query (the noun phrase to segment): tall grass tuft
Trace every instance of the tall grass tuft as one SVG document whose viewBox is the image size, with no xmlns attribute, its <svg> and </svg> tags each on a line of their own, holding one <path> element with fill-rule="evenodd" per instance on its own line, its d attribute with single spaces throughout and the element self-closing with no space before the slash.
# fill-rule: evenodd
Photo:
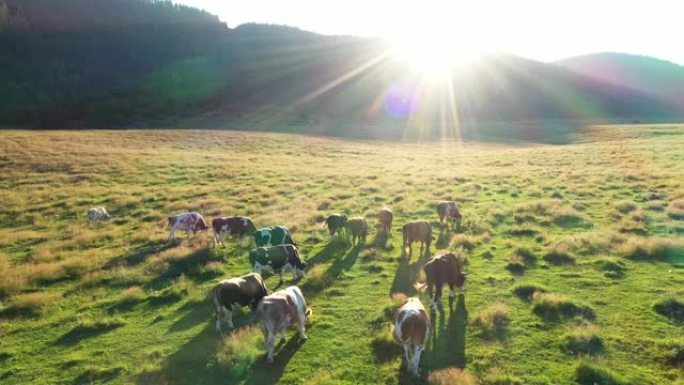
<svg viewBox="0 0 684 385">
<path fill-rule="evenodd" d="M 673 322 L 680 324 L 684 324 L 684 302 L 673 296 L 663 298 L 657 301 L 653 304 L 653 308 L 657 313 L 666 317 Z"/>
<path fill-rule="evenodd" d="M 237 330 L 228 336 L 225 337 L 216 354 L 217 363 L 222 367 L 228 371 L 230 377 L 236 379 L 243 378 L 247 373 L 250 367 L 264 351 L 262 348 L 263 335 L 257 326 L 248 326 Z"/>
<path fill-rule="evenodd" d="M 10 298 L 9 305 L 0 311 L 0 317 L 9 318 L 33 318 L 42 316 L 50 305 L 53 304 L 61 298 L 61 295 L 56 293 L 46 293 L 36 292 L 38 293 L 19 294 Z"/>
<path fill-rule="evenodd" d="M 604 348 L 603 340 L 601 338 L 598 334 L 598 328 L 593 325 L 584 325 L 566 333 L 561 337 L 563 350 L 571 354 L 576 355 L 584 354 L 591 355 L 597 354 L 602 352 Z"/>
<path fill-rule="evenodd" d="M 502 303 L 495 303 L 481 310 L 472 323 L 476 326 L 479 327 L 483 336 L 488 339 L 501 339 L 505 338 L 510 321 L 508 306 Z"/>
<path fill-rule="evenodd" d="M 561 295 L 550 293 L 541 293 L 533 295 L 533 312 L 542 318 L 548 321 L 556 321 L 579 316 L 592 321 L 595 317 L 595 313 L 593 309 L 587 305 L 577 303 Z"/>
<path fill-rule="evenodd" d="M 531 282 L 525 282 L 516 284 L 513 288 L 512 292 L 519 297 L 526 300 L 532 300 L 533 296 L 537 293 L 537 295 L 548 292 L 548 289 L 544 286 L 537 283 Z"/>
<path fill-rule="evenodd" d="M 588 361 L 583 361 L 578 364 L 575 373 L 575 379 L 579 385 L 627 385 L 629 382 L 617 374 L 607 369 L 598 366 Z"/>
<path fill-rule="evenodd" d="M 435 370 L 429 374 L 428 379 L 429 384 L 434 385 L 478 385 L 479 383 L 476 377 L 466 370 L 453 367 Z"/>
</svg>

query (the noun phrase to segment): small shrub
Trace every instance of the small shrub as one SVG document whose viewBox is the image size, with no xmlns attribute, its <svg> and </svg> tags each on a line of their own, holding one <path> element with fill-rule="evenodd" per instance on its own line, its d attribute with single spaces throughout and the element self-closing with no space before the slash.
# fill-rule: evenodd
<svg viewBox="0 0 684 385">
<path fill-rule="evenodd" d="M 611 371 L 596 365 L 587 361 L 583 361 L 578 364 L 575 374 L 576 380 L 579 385 L 627 385 L 629 382 Z"/>
<path fill-rule="evenodd" d="M 531 264 L 536 262 L 537 260 L 537 256 L 532 251 L 528 249 L 523 247 L 518 247 L 520 248 L 515 249 L 513 253 L 513 257 L 520 260 L 525 263 Z"/>
<path fill-rule="evenodd" d="M 257 326 L 252 325 L 236 330 L 230 335 L 225 337 L 216 354 L 216 360 L 219 366 L 227 369 L 230 378 L 243 378 L 247 373 L 249 368 L 264 351 L 262 348 L 263 335 Z"/>
<path fill-rule="evenodd" d="M 471 374 L 466 370 L 459 369 L 459 368 L 452 367 L 433 371 L 429 374 L 428 379 L 429 384 L 434 385 L 478 385 L 479 383 L 476 377 Z"/>
<path fill-rule="evenodd" d="M 577 262 L 573 256 L 566 252 L 558 250 L 551 250 L 542 258 L 549 263 L 555 265 L 565 265 L 574 264 Z"/>
<path fill-rule="evenodd" d="M 666 317 L 675 323 L 684 324 L 684 303 L 678 299 L 674 297 L 666 297 L 654 303 L 653 308 L 657 313 Z"/>
<path fill-rule="evenodd" d="M 480 312 L 474 320 L 473 323 L 481 329 L 482 335 L 486 338 L 504 338 L 509 324 L 510 324 L 509 311 L 506 305 L 501 303 L 496 303 L 480 311 Z"/>
<path fill-rule="evenodd" d="M 521 283 L 517 284 L 513 287 L 512 292 L 519 297 L 526 300 L 531 300 L 535 292 L 536 293 L 543 293 L 548 292 L 547 288 L 539 284 L 531 282 Z"/>
<path fill-rule="evenodd" d="M 525 266 L 523 263 L 514 261 L 515 262 L 509 262 L 504 268 L 513 274 L 519 275 L 523 274 L 525 270 Z"/>
<path fill-rule="evenodd" d="M 38 317 L 44 314 L 46 308 L 51 304 L 57 301 L 62 296 L 55 293 L 42 293 L 39 292 L 35 293 L 21 294 L 11 297 L 8 306 L 0 311 L 0 317 L 13 318 L 33 318 Z"/>
<path fill-rule="evenodd" d="M 562 344 L 563 350 L 571 354 L 577 355 L 578 354 L 586 354 L 591 355 L 599 353 L 604 349 L 603 341 L 598 334 L 598 328 L 592 325 L 581 327 L 576 329 L 563 335 L 562 338 Z"/>
<path fill-rule="evenodd" d="M 595 313 L 593 309 L 586 305 L 579 304 L 561 295 L 550 293 L 541 293 L 533 295 L 533 312 L 542 318 L 549 321 L 558 321 L 566 318 L 570 318 L 578 316 L 591 320 L 595 319 Z"/>
</svg>

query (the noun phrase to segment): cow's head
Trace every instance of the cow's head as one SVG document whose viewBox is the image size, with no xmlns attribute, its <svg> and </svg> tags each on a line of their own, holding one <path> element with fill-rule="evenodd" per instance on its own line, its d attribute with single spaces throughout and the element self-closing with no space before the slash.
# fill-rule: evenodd
<svg viewBox="0 0 684 385">
<path fill-rule="evenodd" d="M 204 219 L 205 218 L 200 217 L 198 221 L 195 224 L 195 231 L 203 231 L 208 229 L 209 228 Z"/>
<path fill-rule="evenodd" d="M 295 279 L 299 278 L 304 277 L 306 268 L 307 268 L 307 264 L 301 260 L 298 251 L 295 246 L 293 251 L 288 258 L 287 262 L 291 267 L 293 276 Z"/>
</svg>

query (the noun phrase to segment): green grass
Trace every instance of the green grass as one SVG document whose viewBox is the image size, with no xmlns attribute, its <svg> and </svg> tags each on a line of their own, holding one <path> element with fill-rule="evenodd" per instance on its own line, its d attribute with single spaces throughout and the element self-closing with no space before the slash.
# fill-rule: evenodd
<svg viewBox="0 0 684 385">
<path fill-rule="evenodd" d="M 679 212 L 684 194 L 684 128 L 674 126 L 668 136 L 649 135 L 650 128 L 633 126 L 614 133 L 590 129 L 574 143 L 561 146 L 460 143 L 398 143 L 342 140 L 292 135 L 214 131 L 159 131 L 3 132 L 0 142 L 0 349 L 0 382 L 11 384 L 279 384 L 426 383 L 430 381 L 478 381 L 482 384 L 534 384 L 619 383 L 660 384 L 681 381 L 681 352 L 679 310 L 684 292 L 684 259 Z M 166 243 L 165 217 L 184 211 L 199 211 L 208 218 L 220 215 L 248 215 L 257 226 L 288 225 L 311 268 L 300 282 L 286 276 L 286 284 L 299 284 L 314 312 L 303 344 L 292 329 L 286 342 L 276 348 L 275 363 L 267 365 L 260 331 L 247 308 L 234 313 L 237 330 L 221 339 L 214 329 L 214 312 L 208 293 L 217 280 L 249 272 L 247 241 L 214 248 L 208 232 Z M 428 219 L 433 225 L 432 256 L 451 250 L 469 258 L 467 292 L 450 301 L 445 290 L 441 308 L 430 316 L 433 332 L 423 355 L 420 379 L 414 380 L 406 373 L 400 349 L 389 334 L 390 319 L 402 298 L 418 294 L 426 305 L 428 296 L 415 292 L 426 257 L 401 258 L 401 225 L 409 220 Z M 324 217 L 335 212 L 365 217 L 373 228 L 366 245 L 354 247 L 340 239 L 330 239 L 323 226 Z M 442 199 L 456 200 L 465 218 L 458 232 L 439 231 L 435 204 Z M 392 237 L 388 238 L 375 230 L 377 210 L 388 205 L 395 214 Z M 88 224 L 84 214 L 92 206 L 105 206 L 113 217 L 109 222 Z M 603 348 L 595 355 L 595 339 L 585 329 L 589 320 Z M 506 269 L 512 262 L 525 270 L 517 276 Z M 490 308 L 496 303 L 506 310 L 504 319 Z M 273 290 L 279 279 L 268 275 L 266 285 Z"/>
</svg>

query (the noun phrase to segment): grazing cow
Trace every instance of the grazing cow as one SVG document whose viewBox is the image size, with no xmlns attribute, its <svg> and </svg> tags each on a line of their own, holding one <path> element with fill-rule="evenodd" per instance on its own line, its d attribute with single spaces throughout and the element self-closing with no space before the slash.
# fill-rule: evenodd
<svg viewBox="0 0 684 385">
<path fill-rule="evenodd" d="M 212 290 L 212 297 L 214 302 L 216 313 L 216 331 L 222 334 L 221 321 L 222 312 L 228 319 L 228 324 L 230 328 L 234 328 L 232 320 L 232 311 L 240 307 L 249 305 L 254 311 L 262 298 L 268 295 L 267 289 L 261 275 L 253 273 L 239 277 L 223 280 L 214 286 Z"/>
<path fill-rule="evenodd" d="M 446 224 L 448 230 L 449 226 L 449 221 L 454 227 L 452 228 L 456 229 L 456 226 L 461 222 L 462 216 L 455 202 L 453 201 L 440 201 L 437 210 L 439 218 L 440 224 Z"/>
<path fill-rule="evenodd" d="M 407 245 L 409 249 L 409 259 L 412 255 L 412 243 L 417 242 L 421 242 L 421 257 L 423 254 L 423 248 L 425 245 L 425 255 L 429 255 L 429 251 L 432 238 L 432 229 L 430 223 L 427 221 L 423 220 L 421 221 L 417 221 L 406 223 L 402 228 L 403 237 L 402 254 L 404 256 Z"/>
<path fill-rule="evenodd" d="M 378 215 L 379 222 L 381 226 L 381 227 L 387 234 L 391 234 L 391 230 L 393 218 L 393 213 L 389 208 L 385 207 L 381 209 Z"/>
<path fill-rule="evenodd" d="M 103 220 L 107 220 L 111 218 L 111 216 L 104 207 L 100 207 L 96 208 L 92 208 L 87 211 L 88 221 L 91 222 Z"/>
<path fill-rule="evenodd" d="M 396 342 L 402 346 L 404 350 L 404 354 L 408 371 L 418 378 L 419 375 L 419 368 L 420 356 L 428 340 L 430 332 L 430 322 L 424 307 L 418 298 L 411 296 L 397 311 L 394 318 L 392 333 Z"/>
<path fill-rule="evenodd" d="M 256 228 L 251 219 L 248 217 L 233 216 L 235 217 L 224 217 L 214 218 L 212 222 L 212 226 L 214 233 L 214 243 L 215 247 L 219 242 L 225 247 L 224 238 L 226 234 L 230 237 L 242 237 L 253 234 L 256 230 Z"/>
<path fill-rule="evenodd" d="M 306 263 L 302 262 L 297 249 L 294 245 L 288 244 L 266 247 L 259 247 L 252 250 L 249 254 L 249 261 L 253 272 L 261 273 L 262 270 L 266 269 L 273 272 L 280 271 L 280 283 L 284 282 L 284 273 L 287 268 L 291 271 L 294 279 L 305 276 Z"/>
<path fill-rule="evenodd" d="M 361 242 L 365 243 L 368 235 L 369 229 L 368 223 L 364 218 L 360 217 L 353 217 L 348 220 L 345 226 L 347 235 L 351 238 L 352 244 L 357 244 Z"/>
<path fill-rule="evenodd" d="M 300 289 L 295 286 L 291 286 L 285 289 L 280 290 L 265 297 L 259 304 L 256 312 L 264 337 L 264 344 L 268 351 L 267 361 L 273 364 L 273 353 L 276 337 L 281 333 L 281 341 L 285 341 L 286 337 L 285 333 L 291 324 L 296 324 L 300 336 L 300 340 L 304 340 L 308 339 L 305 333 L 305 327 L 312 310 L 308 308 L 304 297 Z"/>
<path fill-rule="evenodd" d="M 168 241 L 174 240 L 176 231 L 180 230 L 187 232 L 193 232 L 194 235 L 198 231 L 203 231 L 209 229 L 202 215 L 198 213 L 183 213 L 168 218 L 168 226 L 170 230 Z"/>
<path fill-rule="evenodd" d="M 443 285 L 448 284 L 450 291 L 450 298 L 455 298 L 455 288 L 461 288 L 461 292 L 465 292 L 465 282 L 467 273 L 464 272 L 464 260 L 452 253 L 449 253 L 431 258 L 423 267 L 427 282 L 416 286 L 416 288 L 423 291 L 427 285 L 428 290 L 428 294 L 431 298 L 431 305 L 433 310 L 436 310 L 438 304 L 441 298 Z M 433 286 L 436 290 L 433 299 Z"/>
<path fill-rule="evenodd" d="M 277 245 L 290 244 L 297 246 L 292 237 L 290 231 L 286 227 L 282 226 L 274 226 L 276 227 L 263 228 L 259 229 L 253 234 L 256 246 L 259 247 L 265 247 Z"/>
<path fill-rule="evenodd" d="M 345 214 L 333 214 L 327 217 L 325 222 L 331 236 L 332 238 L 337 231 L 338 235 L 344 229 L 348 219 Z"/>
</svg>

